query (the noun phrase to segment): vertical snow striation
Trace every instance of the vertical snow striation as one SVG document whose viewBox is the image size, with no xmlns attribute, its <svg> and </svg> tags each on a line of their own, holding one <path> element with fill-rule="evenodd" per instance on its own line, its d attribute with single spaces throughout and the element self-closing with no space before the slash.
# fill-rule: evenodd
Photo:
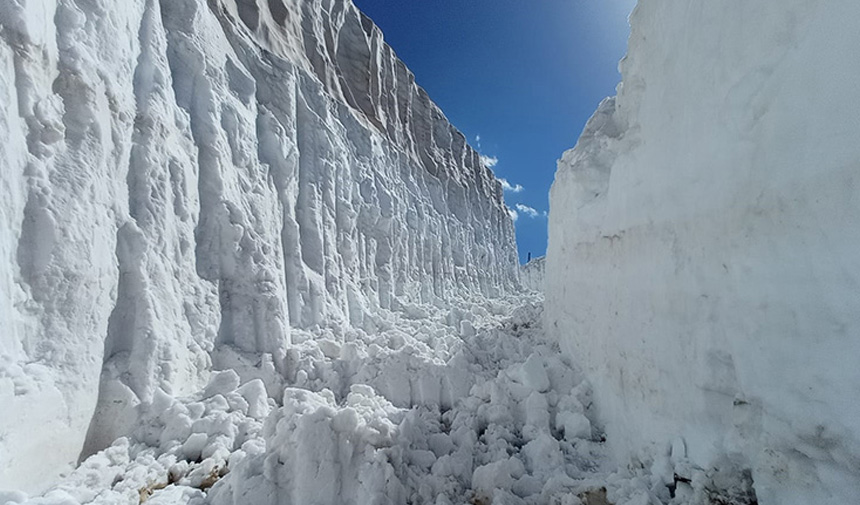
<svg viewBox="0 0 860 505">
<path fill-rule="evenodd" d="M 126 207 L 126 196 L 119 190 L 128 162 L 130 143 L 125 140 L 134 118 L 131 75 L 132 61 L 138 51 L 137 38 L 129 35 L 118 45 L 115 31 L 133 33 L 140 10 L 131 5 L 126 9 L 106 12 L 98 2 L 27 2 L 5 2 L 0 10 L 5 81 L 14 76 L 15 96 L 4 89 L 3 135 L 4 155 L 0 161 L 0 185 L 3 189 L 4 224 L 1 271 L 4 332 L 0 373 L 0 398 L 8 415 L 0 416 L 0 477 L 2 485 L 37 486 L 46 466 L 57 471 L 73 460 L 81 447 L 94 406 L 110 312 L 115 303 L 118 272 L 116 258 L 117 215 Z M 97 24 L 90 22 L 95 16 L 102 20 Z"/>
<path fill-rule="evenodd" d="M 349 329 L 376 330 L 382 311 L 411 312 L 418 306 L 462 298 L 499 296 L 516 287 L 518 274 L 512 224 L 506 213 L 499 184 L 382 38 L 380 31 L 347 0 L 131 0 L 119 8 L 102 0 L 24 0 L 0 4 L 0 212 L 4 225 L 0 231 L 0 402 L 11 415 L 0 416 L 0 486 L 39 490 L 80 455 L 89 428 L 84 456 L 102 448 L 130 427 L 137 405 L 151 403 L 160 389 L 171 395 L 191 394 L 207 382 L 209 372 L 241 359 L 287 373 L 291 329 L 326 329 L 339 338 Z"/>
<path fill-rule="evenodd" d="M 857 399 L 860 370 L 853 361 L 860 352 L 860 241 L 858 188 L 860 100 L 857 87 L 860 5 L 853 1 L 795 0 L 780 2 L 668 2 L 641 0 L 632 17 L 629 53 L 621 65 L 623 80 L 617 98 L 603 102 L 574 148 L 562 157 L 551 194 L 550 237 L 546 276 L 548 328 L 560 338 L 567 353 L 580 363 L 593 385 L 599 417 L 618 455 L 627 458 L 646 446 L 652 454 L 668 454 L 671 441 L 697 467 L 737 471 L 750 471 L 759 504 L 853 503 L 860 494 L 860 412 Z"/>
</svg>

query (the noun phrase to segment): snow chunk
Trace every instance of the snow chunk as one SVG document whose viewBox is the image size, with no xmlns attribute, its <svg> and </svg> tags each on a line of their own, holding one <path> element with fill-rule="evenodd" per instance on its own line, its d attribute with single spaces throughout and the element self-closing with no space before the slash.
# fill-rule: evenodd
<svg viewBox="0 0 860 505">
<path fill-rule="evenodd" d="M 522 366 L 521 379 L 523 384 L 529 388 L 539 392 L 546 392 L 550 386 L 550 382 L 544 364 L 544 360 L 536 354 L 532 354 Z"/>
</svg>

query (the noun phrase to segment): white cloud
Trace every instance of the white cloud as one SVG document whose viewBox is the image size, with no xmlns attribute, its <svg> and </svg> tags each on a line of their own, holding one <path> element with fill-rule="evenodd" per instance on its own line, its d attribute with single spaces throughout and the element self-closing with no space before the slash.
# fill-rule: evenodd
<svg viewBox="0 0 860 505">
<path fill-rule="evenodd" d="M 526 215 L 531 218 L 535 218 L 539 216 L 540 212 L 533 208 L 523 204 L 517 203 L 515 206 L 518 211 Z"/>
<path fill-rule="evenodd" d="M 524 187 L 519 184 L 512 185 L 510 182 L 503 178 L 498 178 L 502 186 L 504 191 L 512 192 L 515 193 L 519 193 L 523 191 Z"/>
<path fill-rule="evenodd" d="M 509 208 L 507 208 L 508 213 L 513 221 L 515 222 L 517 221 L 519 216 L 516 210 Z"/>
<path fill-rule="evenodd" d="M 496 166 L 498 162 L 498 158 L 491 156 L 484 155 L 480 155 L 480 158 L 483 165 L 488 168 L 492 168 Z"/>
</svg>

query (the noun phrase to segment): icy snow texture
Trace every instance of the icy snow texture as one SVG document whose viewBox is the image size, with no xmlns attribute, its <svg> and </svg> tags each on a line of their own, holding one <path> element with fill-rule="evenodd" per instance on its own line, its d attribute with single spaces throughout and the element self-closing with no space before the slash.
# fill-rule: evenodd
<svg viewBox="0 0 860 505">
<path fill-rule="evenodd" d="M 286 374 L 290 328 L 333 327 L 335 340 L 347 327 L 374 331 L 382 311 L 420 313 L 419 306 L 458 297 L 501 295 L 516 284 L 517 266 L 512 224 L 503 203 L 501 186 L 383 41 L 380 31 L 347 0 L 128 0 L 119 5 L 103 0 L 20 0 L 0 3 L 0 260 L 0 405 L 0 486 L 38 490 L 77 459 L 86 441 L 85 455 L 104 447 L 135 424 L 136 406 L 150 404 L 159 388 L 174 396 L 192 394 L 205 384 L 210 370 L 226 367 L 239 356 Z"/>
<path fill-rule="evenodd" d="M 699 2 L 641 0 L 632 17 L 629 53 L 621 65 L 623 83 L 616 98 L 603 101 L 576 146 L 562 157 L 552 190 L 547 271 L 547 325 L 592 380 L 598 415 L 617 454 L 625 458 L 643 448 L 658 447 L 661 454 L 675 438 L 694 466 L 751 469 L 759 504 L 768 505 L 853 504 L 860 495 L 860 337 L 860 143 L 859 32 L 860 4 L 853 0 L 721 1 Z"/>
</svg>

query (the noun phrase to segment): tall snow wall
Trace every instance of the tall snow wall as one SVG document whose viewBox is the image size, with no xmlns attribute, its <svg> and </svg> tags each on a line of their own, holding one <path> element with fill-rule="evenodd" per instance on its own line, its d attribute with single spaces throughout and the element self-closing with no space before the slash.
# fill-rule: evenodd
<svg viewBox="0 0 860 505">
<path fill-rule="evenodd" d="M 396 310 L 460 297 L 501 295 L 517 285 L 517 261 L 512 228 L 498 182 L 388 46 L 379 29 L 347 0 L 127 0 L 23 0 L 0 3 L 0 319 L 0 486 L 38 491 L 79 457 L 90 426 L 89 451 L 100 448 L 120 433 L 135 404 L 148 401 L 157 387 L 177 396 L 199 389 L 224 350 L 282 368 L 291 328 L 358 328 L 372 332 L 380 310 Z"/>
<path fill-rule="evenodd" d="M 761 505 L 855 504 L 860 493 L 860 223 L 860 62 L 855 53 L 860 44 L 860 3 L 853 0 L 718 1 L 696 2 L 641 0 L 632 15 L 628 56 L 621 62 L 622 82 L 617 97 L 603 101 L 574 148 L 561 158 L 552 190 L 546 284 L 547 326 L 591 379 L 600 420 L 619 459 L 637 456 L 641 450 L 662 456 L 673 439 L 695 466 L 749 469 Z"/>
</svg>

